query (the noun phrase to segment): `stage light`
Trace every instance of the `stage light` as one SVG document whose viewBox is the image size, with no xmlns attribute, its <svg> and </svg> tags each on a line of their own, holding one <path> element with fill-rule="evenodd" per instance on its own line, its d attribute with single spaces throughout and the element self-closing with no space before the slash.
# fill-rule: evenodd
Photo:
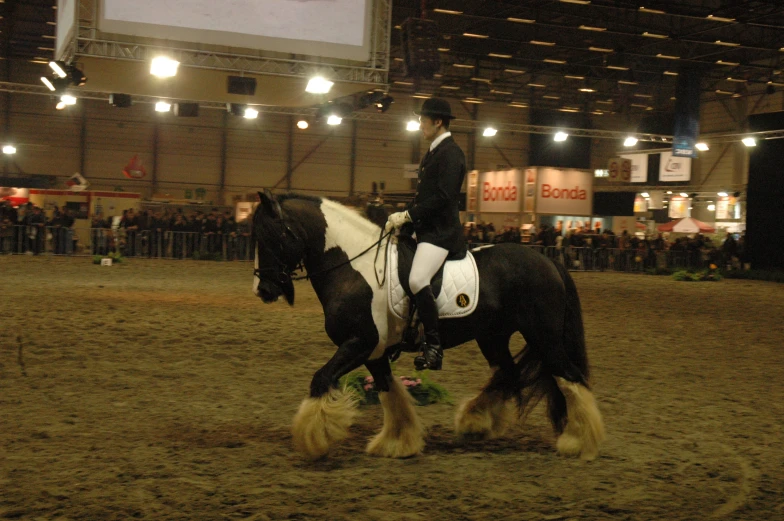
<svg viewBox="0 0 784 521">
<path fill-rule="evenodd" d="M 484 137 L 492 137 L 496 135 L 497 134 L 497 130 L 496 129 L 491 127 L 488 127 L 484 129 L 483 134 Z"/>
<path fill-rule="evenodd" d="M 407 124 L 406 130 L 411 132 L 420 130 L 420 124 L 419 122 L 414 120 L 410 120 Z"/>
<path fill-rule="evenodd" d="M 49 90 L 54 92 L 56 89 L 52 82 L 46 77 L 41 77 L 41 81 L 46 85 Z"/>
<path fill-rule="evenodd" d="M 666 195 L 667 193 L 668 195 L 674 193 L 671 191 L 666 191 Z"/>
<path fill-rule="evenodd" d="M 162 78 L 175 76 L 180 62 L 163 56 L 158 56 L 152 60 L 150 72 L 153 75 Z"/>
<path fill-rule="evenodd" d="M 747 138 L 742 139 L 742 143 L 747 147 L 754 147 L 756 146 L 756 142 L 755 138 L 751 137 L 747 137 Z"/>
<path fill-rule="evenodd" d="M 77 98 L 71 95 L 66 94 L 66 95 L 61 96 L 60 101 L 66 105 L 75 105 L 77 100 Z"/>
<path fill-rule="evenodd" d="M 391 96 L 385 96 L 375 104 L 378 112 L 383 113 L 387 111 L 390 107 L 394 100 Z"/>
<path fill-rule="evenodd" d="M 253 119 L 257 118 L 259 113 L 258 110 L 249 107 L 245 109 L 244 114 L 244 118 L 249 119 Z"/>
<path fill-rule="evenodd" d="M 645 192 L 643 192 L 640 194 L 643 198 L 647 198 L 649 197 L 649 193 Z"/>
<path fill-rule="evenodd" d="M 568 133 L 558 131 L 554 136 L 554 141 L 559 142 L 563 142 L 567 140 L 568 136 Z"/>
<path fill-rule="evenodd" d="M 317 94 L 324 94 L 329 92 L 334 83 L 322 77 L 315 77 L 310 79 L 306 87 L 306 92 Z"/>
<path fill-rule="evenodd" d="M 630 136 L 625 139 L 624 144 L 625 147 L 631 147 L 635 146 L 638 142 L 638 138 L 631 136 Z"/>
<path fill-rule="evenodd" d="M 65 66 L 64 62 L 58 61 L 50 61 L 49 64 L 50 67 L 59 78 L 64 78 L 68 75 L 65 71 L 66 66 Z"/>
<path fill-rule="evenodd" d="M 171 104 L 167 102 L 163 101 L 158 101 L 155 105 L 155 111 L 158 112 L 169 112 L 171 109 Z"/>
<path fill-rule="evenodd" d="M 15 154 L 17 149 L 12 145 L 6 145 L 2 147 L 2 152 L 7 155 L 11 155 Z"/>
<path fill-rule="evenodd" d="M 70 82 L 75 86 L 81 86 L 86 85 L 87 79 L 83 72 L 79 69 L 72 65 L 67 66 L 67 70 Z"/>
<path fill-rule="evenodd" d="M 59 110 L 63 110 L 66 106 L 66 104 L 62 101 L 61 101 L 56 104 L 56 109 Z"/>
<path fill-rule="evenodd" d="M 309 123 L 305 120 L 299 120 L 297 123 L 297 127 L 302 130 L 306 129 L 309 127 Z"/>
<path fill-rule="evenodd" d="M 721 197 L 727 197 L 729 193 L 721 191 L 723 192 L 718 192 L 717 195 Z"/>
<path fill-rule="evenodd" d="M 342 118 L 334 114 L 329 116 L 327 120 L 327 124 L 333 126 L 340 125 L 342 121 Z"/>
<path fill-rule="evenodd" d="M 707 151 L 709 150 L 709 146 L 705 143 L 701 142 L 695 145 L 695 148 L 700 151 Z"/>
<path fill-rule="evenodd" d="M 682 197 L 688 198 L 688 194 L 687 193 L 681 192 L 679 195 Z"/>
</svg>

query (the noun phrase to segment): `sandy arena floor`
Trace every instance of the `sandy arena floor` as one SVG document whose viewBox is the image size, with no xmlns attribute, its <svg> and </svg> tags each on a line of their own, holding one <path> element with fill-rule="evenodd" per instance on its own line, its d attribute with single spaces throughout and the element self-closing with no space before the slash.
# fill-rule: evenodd
<svg viewBox="0 0 784 521">
<path fill-rule="evenodd" d="M 323 519 L 334 520 L 697 520 L 701 519 L 784 520 L 784 285 L 758 282 L 682 283 L 667 278 L 609 273 L 575 273 L 583 304 L 595 393 L 606 422 L 608 439 L 598 460 L 588 463 L 556 456 L 552 432 L 541 408 L 503 439 L 460 446 L 453 437 L 454 404 L 417 408 L 429 429 L 425 455 L 404 461 L 368 457 L 363 451 L 367 438 L 381 427 L 381 407 L 364 407 L 350 437 L 325 461 L 308 463 L 292 451 L 289 424 L 300 402 L 307 395 L 311 375 L 334 353 L 323 329 L 322 311 L 308 283 L 297 283 L 297 305 L 264 305 L 251 294 L 252 270 L 248 264 L 133 260 L 110 268 L 91 265 L 91 260 L 0 256 L 0 519 L 51 520 Z M 433 376 L 451 392 L 456 403 L 476 393 L 488 374 L 475 343 L 447 352 L 444 371 Z M 407 354 L 397 363 L 397 374 L 410 374 L 413 358 Z"/>
</svg>

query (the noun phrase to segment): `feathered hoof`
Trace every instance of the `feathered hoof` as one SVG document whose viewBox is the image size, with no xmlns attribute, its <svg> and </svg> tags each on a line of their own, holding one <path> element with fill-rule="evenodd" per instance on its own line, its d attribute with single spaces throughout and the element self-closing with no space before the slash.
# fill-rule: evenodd
<svg viewBox="0 0 784 521">
<path fill-rule="evenodd" d="M 566 400 L 567 406 L 567 422 L 565 430 L 559 437 L 556 443 L 556 450 L 563 456 L 579 457 L 584 460 L 592 460 L 597 457 L 601 443 L 605 440 L 605 431 L 603 421 L 593 395 L 587 387 L 579 384 L 567 381 L 561 378 L 555 379 Z"/>
<path fill-rule="evenodd" d="M 368 454 L 374 456 L 392 458 L 406 458 L 416 456 L 421 454 L 425 446 L 425 442 L 421 432 L 416 434 L 413 429 L 409 429 L 398 437 L 393 437 L 386 435 L 383 431 L 372 438 L 368 444 L 367 449 Z"/>
<path fill-rule="evenodd" d="M 419 455 L 424 447 L 424 429 L 419 418 L 414 409 L 414 399 L 404 388 L 398 379 L 393 379 L 390 383 L 390 392 L 380 392 L 379 396 L 384 412 L 384 424 L 381 432 L 372 438 L 367 447 L 367 453 L 374 456 L 394 458 L 405 458 Z"/>
<path fill-rule="evenodd" d="M 458 409 L 455 420 L 455 431 L 461 439 L 468 441 L 484 439 L 490 439 L 502 436 L 512 421 L 512 413 L 500 394 L 484 392 L 475 398 L 464 401 Z"/>
<path fill-rule="evenodd" d="M 356 415 L 356 398 L 351 393 L 344 393 L 337 390 L 333 390 L 318 398 L 308 398 L 303 401 L 293 420 L 292 430 L 294 447 L 298 451 L 310 459 L 317 459 L 326 455 L 332 446 L 345 438 Z"/>
<path fill-rule="evenodd" d="M 493 421 L 489 410 L 485 409 L 478 409 L 476 406 L 476 398 L 464 400 L 460 405 L 455 418 L 455 431 L 459 438 L 465 441 L 472 441 L 484 439 L 490 437 L 493 429 Z"/>
</svg>

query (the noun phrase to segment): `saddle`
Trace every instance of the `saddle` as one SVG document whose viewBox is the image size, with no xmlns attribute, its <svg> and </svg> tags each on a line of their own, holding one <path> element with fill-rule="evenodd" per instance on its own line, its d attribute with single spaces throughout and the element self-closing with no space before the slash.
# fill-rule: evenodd
<svg viewBox="0 0 784 521">
<path fill-rule="evenodd" d="M 452 318 L 470 315 L 475 309 L 478 298 L 478 287 L 479 281 L 478 272 L 474 258 L 469 252 L 463 250 L 448 257 L 431 281 L 431 288 L 436 299 L 440 318 Z M 416 248 L 416 242 L 410 235 L 400 234 L 397 238 L 397 244 L 391 244 L 388 251 L 389 287 L 388 294 L 389 308 L 400 319 L 411 318 L 410 302 L 413 297 L 408 281 Z"/>
</svg>

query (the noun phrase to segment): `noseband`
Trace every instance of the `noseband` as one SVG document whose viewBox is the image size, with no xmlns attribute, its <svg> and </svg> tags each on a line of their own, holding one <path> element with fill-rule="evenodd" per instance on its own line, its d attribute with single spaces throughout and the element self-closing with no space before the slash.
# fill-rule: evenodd
<svg viewBox="0 0 784 521">
<path fill-rule="evenodd" d="M 254 276 L 259 278 L 260 281 L 265 281 L 277 285 L 284 285 L 292 281 L 292 271 L 302 269 L 302 260 L 300 259 L 296 265 L 291 267 L 281 259 L 285 254 L 283 246 L 284 241 L 289 234 L 295 241 L 299 242 L 301 238 L 281 219 L 279 218 L 274 221 L 281 226 L 281 231 L 278 239 L 279 253 L 272 251 L 268 252 L 277 265 L 277 267 L 256 268 L 253 270 Z M 272 277 L 262 277 L 262 273 L 271 273 Z M 281 211 L 279 205 L 277 210 Z M 256 255 L 259 254 L 257 249 Z"/>
</svg>

